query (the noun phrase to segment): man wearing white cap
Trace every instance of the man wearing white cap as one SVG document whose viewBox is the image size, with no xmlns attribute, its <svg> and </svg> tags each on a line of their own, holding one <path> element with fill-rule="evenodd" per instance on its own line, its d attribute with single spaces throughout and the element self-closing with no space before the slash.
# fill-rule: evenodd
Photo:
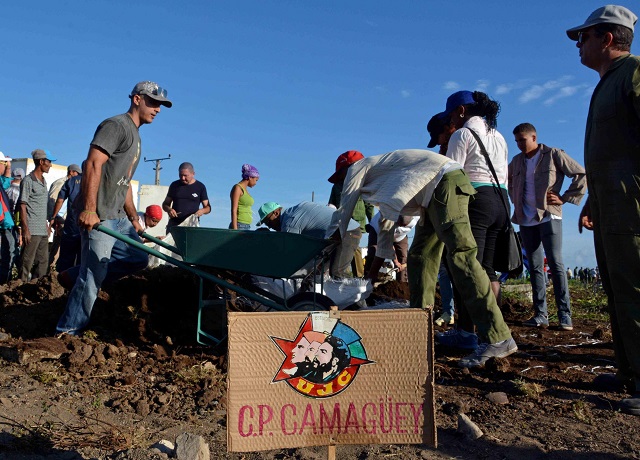
<svg viewBox="0 0 640 460">
<path fill-rule="evenodd" d="M 582 64 L 598 72 L 600 79 L 592 96 L 586 125 L 584 155 L 589 193 L 588 199 L 581 213 L 578 227 L 593 230 L 596 256 L 608 302 L 618 374 L 604 374 L 597 377 L 594 384 L 626 388 L 633 396 L 620 400 L 620 410 L 635 415 L 640 415 L 640 285 L 640 135 L 640 58 L 629 54 L 637 16 L 625 7 L 609 4 L 594 11 L 582 25 L 567 30 L 568 37 L 576 42 Z"/>
<path fill-rule="evenodd" d="M 15 237 L 15 224 L 13 219 L 11 201 L 6 192 L 11 186 L 11 158 L 7 157 L 0 151 L 0 285 L 9 281 L 14 258 L 16 242 Z"/>
<path fill-rule="evenodd" d="M 84 167 L 80 194 L 77 198 L 79 214 L 78 222 L 81 228 L 81 265 L 58 274 L 62 285 L 73 286 L 65 310 L 58 321 L 57 332 L 75 335 L 88 324 L 94 303 L 103 282 L 112 281 L 146 267 L 148 263 L 148 255 L 94 228 L 98 224 L 133 239 L 140 241 L 138 234 L 141 230 L 130 183 L 141 157 L 141 143 L 138 130 L 141 125 L 152 123 L 163 106 L 170 108 L 173 104 L 167 97 L 167 91 L 154 82 L 144 81 L 136 84 L 130 94 L 130 106 L 127 112 L 103 121 L 95 132 Z"/>
</svg>

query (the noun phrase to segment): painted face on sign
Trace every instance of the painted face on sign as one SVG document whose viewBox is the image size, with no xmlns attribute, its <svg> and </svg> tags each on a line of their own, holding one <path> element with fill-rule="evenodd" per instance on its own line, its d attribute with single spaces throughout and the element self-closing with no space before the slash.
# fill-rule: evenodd
<svg viewBox="0 0 640 460">
<path fill-rule="evenodd" d="M 317 351 L 315 356 L 315 360 L 321 365 L 325 365 L 331 362 L 333 355 L 333 346 L 325 341 L 324 343 L 320 345 Z"/>
<path fill-rule="evenodd" d="M 316 341 L 312 341 L 314 342 L 311 342 L 305 355 L 305 361 L 311 363 L 312 363 L 314 368 L 318 366 L 318 361 L 314 358 L 316 358 L 316 354 L 321 344 Z"/>
<path fill-rule="evenodd" d="M 300 340 L 294 347 L 292 351 L 291 358 L 291 363 L 299 363 L 304 362 L 306 354 L 310 345 L 309 341 L 303 336 Z"/>
</svg>

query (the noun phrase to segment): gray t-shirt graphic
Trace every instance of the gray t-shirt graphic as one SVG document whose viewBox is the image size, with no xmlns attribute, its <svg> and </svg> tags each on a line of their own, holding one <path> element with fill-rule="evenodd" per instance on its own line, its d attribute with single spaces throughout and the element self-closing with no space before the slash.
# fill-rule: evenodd
<svg viewBox="0 0 640 460">
<path fill-rule="evenodd" d="M 125 217 L 125 213 L 123 208 L 130 181 L 137 167 L 141 154 L 141 143 L 138 128 L 129 115 L 125 113 L 108 119 L 102 122 L 97 129 L 91 144 L 107 152 L 109 158 L 102 168 L 101 179 L 97 200 L 97 214 L 101 220 L 110 220 Z"/>
</svg>

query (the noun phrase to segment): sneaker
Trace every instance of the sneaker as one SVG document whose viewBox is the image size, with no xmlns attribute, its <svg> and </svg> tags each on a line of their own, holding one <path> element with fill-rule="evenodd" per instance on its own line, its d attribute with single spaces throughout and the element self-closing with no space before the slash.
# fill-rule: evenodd
<svg viewBox="0 0 640 460">
<path fill-rule="evenodd" d="M 509 339 L 493 344 L 484 343 L 480 344 L 474 353 L 461 359 L 458 363 L 460 367 L 468 368 L 479 367 L 483 367 L 488 360 L 492 358 L 504 358 L 519 350 L 513 338 L 509 338 Z"/>
<path fill-rule="evenodd" d="M 549 326 L 549 322 L 547 317 L 540 314 L 538 314 L 527 320 L 522 322 L 522 326 L 529 327 L 538 327 L 544 329 L 545 329 Z"/>
<path fill-rule="evenodd" d="M 572 331 L 573 329 L 572 321 L 570 316 L 564 315 L 566 316 L 563 316 L 559 317 L 559 328 L 562 330 L 568 331 Z"/>
<path fill-rule="evenodd" d="M 472 333 L 463 333 L 456 329 L 451 329 L 444 332 L 437 332 L 435 336 L 436 342 L 442 345 L 453 348 L 457 348 L 475 350 L 478 346 L 478 339 L 476 334 Z"/>
<path fill-rule="evenodd" d="M 444 325 L 453 325 L 454 323 L 454 318 L 447 313 L 445 313 L 435 320 L 435 324 L 440 327 Z"/>
<path fill-rule="evenodd" d="M 621 411 L 633 415 L 640 416 L 640 392 L 636 392 L 629 398 L 622 399 L 619 404 Z"/>
</svg>

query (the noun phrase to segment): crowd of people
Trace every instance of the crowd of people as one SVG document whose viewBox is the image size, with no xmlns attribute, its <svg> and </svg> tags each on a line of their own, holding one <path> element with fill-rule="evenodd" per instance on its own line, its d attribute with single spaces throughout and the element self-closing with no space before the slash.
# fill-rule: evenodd
<svg viewBox="0 0 640 460">
<path fill-rule="evenodd" d="M 435 335 L 438 343 L 471 351 L 458 364 L 465 368 L 481 367 L 491 358 L 505 358 L 519 349 L 500 311 L 500 282 L 493 263 L 506 249 L 502 236 L 511 222 L 517 224 L 532 278 L 534 315 L 523 324 L 536 329 L 549 327 L 544 268 L 546 255 L 557 307 L 558 329 L 573 330 L 567 275 L 562 258 L 562 205 L 580 203 L 589 185 L 589 196 L 581 212 L 579 228 L 593 230 L 599 274 L 608 299 L 618 373 L 599 376 L 598 384 L 629 389 L 631 396 L 620 401 L 621 410 L 640 416 L 640 354 L 637 347 L 640 337 L 640 253 L 638 249 L 640 177 L 640 59 L 629 53 L 637 17 L 625 7 L 609 5 L 595 10 L 583 24 L 566 31 L 569 38 L 577 43 L 582 64 L 598 72 L 601 80 L 594 90 L 587 120 L 583 167 L 561 149 L 539 143 L 535 126 L 525 121 L 511 130 L 520 152 L 509 163 L 506 140 L 496 127 L 501 105 L 481 91 L 458 91 L 447 98 L 444 110 L 432 117 L 427 127 L 431 137 L 428 147 L 440 146 L 438 153 L 427 150 L 399 150 L 369 158 L 352 149 L 337 158 L 329 206 L 306 202 L 285 208 L 273 200 L 258 207 L 259 222 L 274 230 L 339 240 L 330 267 L 332 277 L 356 276 L 377 280 L 382 264 L 389 258 L 409 286 L 411 308 L 432 308 L 439 272 L 451 280 L 458 318 L 450 308 L 436 322 L 457 326 Z M 66 307 L 57 325 L 58 333 L 77 334 L 87 326 L 99 288 L 106 283 L 147 266 L 147 254 L 95 229 L 96 223 L 138 241 L 142 229 L 157 224 L 165 211 L 169 218 L 168 228 L 212 212 L 205 185 L 196 180 L 192 163 L 180 164 L 178 181 L 172 182 L 162 208 L 151 206 L 141 218 L 134 205 L 130 183 L 141 156 L 139 126 L 152 123 L 163 107 L 173 107 L 165 90 L 152 81 L 135 84 L 127 112 L 105 120 L 97 127 L 82 169 L 73 164 L 53 206 L 59 210 L 65 198 L 75 205 L 71 215 L 79 235 L 74 264 L 59 273 L 70 291 Z M 55 160 L 48 151 L 37 149 L 32 154 L 36 169 L 25 177 L 24 171 L 11 173 L 10 159 L 0 156 L 0 176 L 2 183 L 2 276 L 6 276 L 5 264 L 13 257 L 11 237 L 22 242 L 21 279 L 40 276 L 46 271 L 48 234 L 55 226 L 55 215 L 47 211 L 47 187 L 43 176 Z M 248 190 L 258 184 L 259 170 L 246 163 L 240 181 L 232 187 L 230 229 L 250 230 L 253 200 Z M 8 209 L 13 181 L 21 181 L 17 206 L 20 232 L 13 233 L 16 223 Z M 358 252 L 363 232 L 369 232 L 369 256 L 365 264 Z M 405 238 L 412 227 L 416 231 L 410 248 Z M 69 245 L 64 232 L 60 236 L 60 249 Z M 564 178 L 572 179 L 563 193 Z"/>
</svg>

